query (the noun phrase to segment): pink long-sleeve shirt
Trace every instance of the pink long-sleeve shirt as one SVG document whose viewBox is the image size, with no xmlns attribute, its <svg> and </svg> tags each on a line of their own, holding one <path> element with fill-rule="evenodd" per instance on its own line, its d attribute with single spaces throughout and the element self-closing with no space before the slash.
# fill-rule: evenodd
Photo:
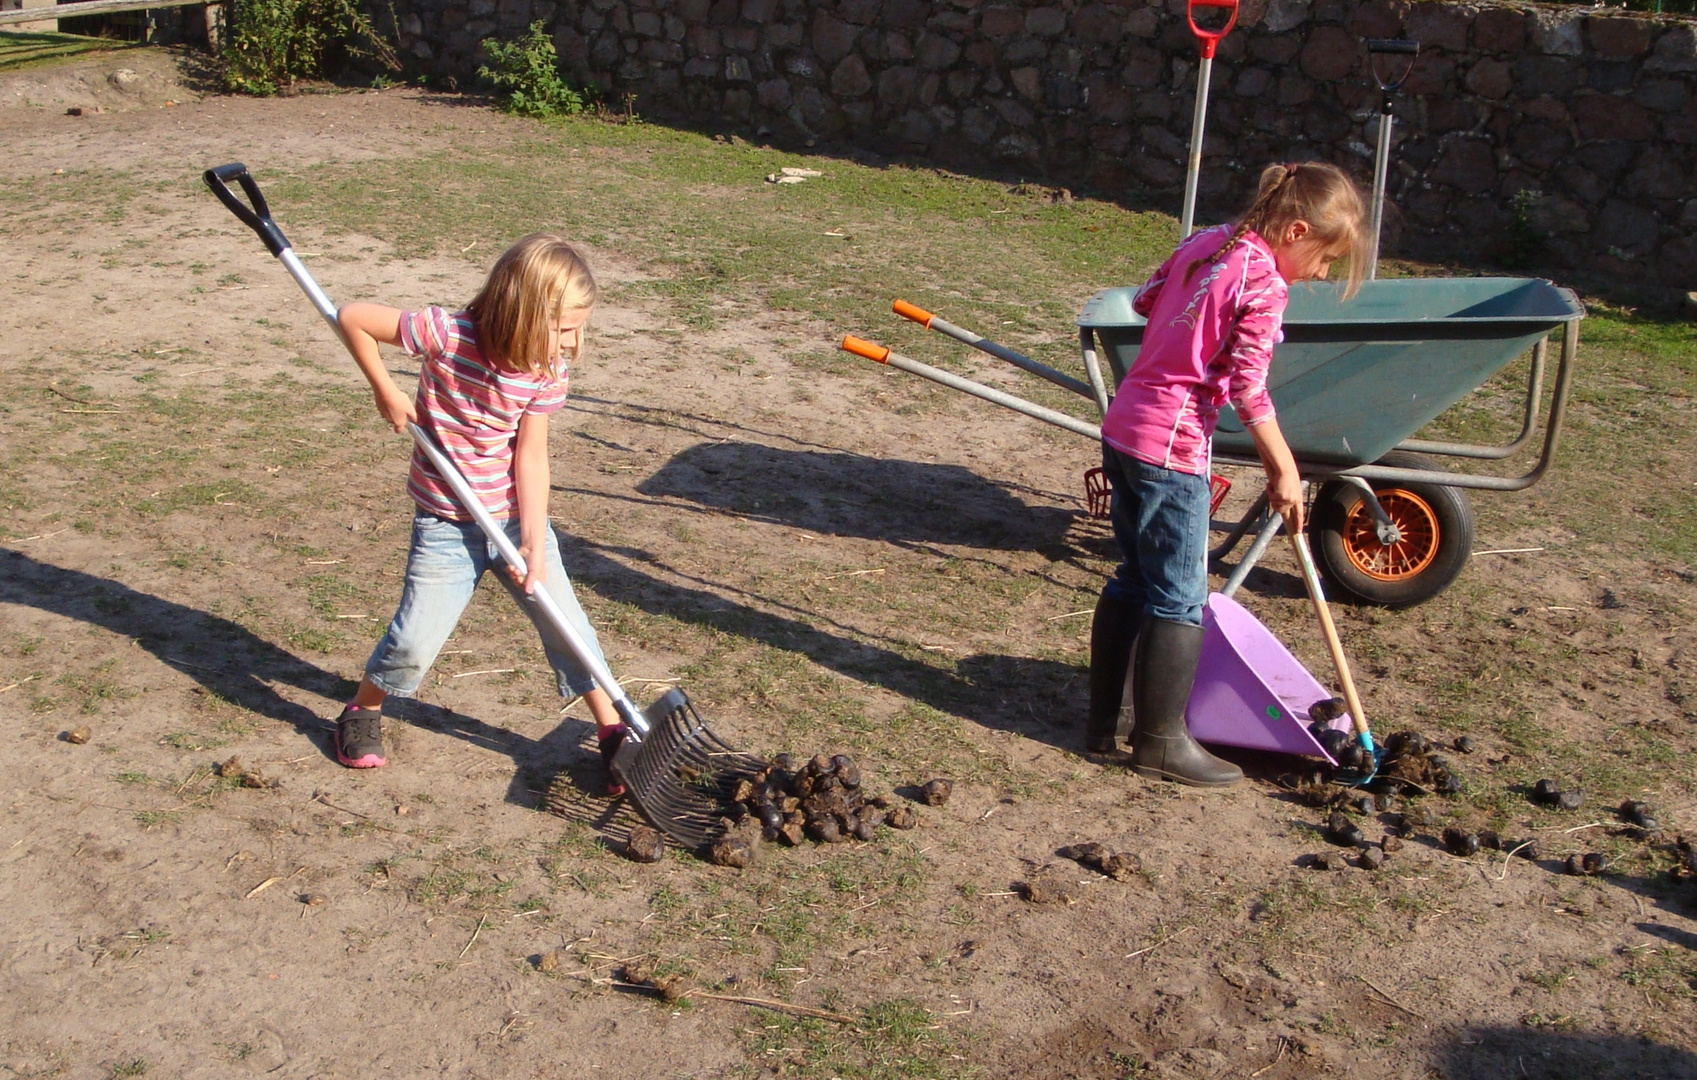
<svg viewBox="0 0 1697 1080">
<path fill-rule="evenodd" d="M 1220 262 L 1191 266 L 1213 254 L 1230 234 L 1230 225 L 1199 231 L 1182 244 L 1136 294 L 1133 308 L 1148 320 L 1139 354 L 1121 383 L 1103 423 L 1103 439 L 1120 452 L 1163 468 L 1199 475 L 1208 474 L 1212 437 L 1221 405 L 1229 400 L 1246 426 L 1264 423 L 1276 414 L 1266 384 L 1274 346 L 1280 339 L 1288 288 L 1265 241 L 1252 230 L 1240 239 Z"/>
</svg>

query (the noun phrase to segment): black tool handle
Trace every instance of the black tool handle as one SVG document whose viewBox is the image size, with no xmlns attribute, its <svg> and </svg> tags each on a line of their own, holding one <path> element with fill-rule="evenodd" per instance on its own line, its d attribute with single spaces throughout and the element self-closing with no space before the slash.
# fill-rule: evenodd
<svg viewBox="0 0 1697 1080">
<path fill-rule="evenodd" d="M 241 221 L 255 231 L 272 255 L 277 256 L 290 247 L 289 242 L 270 216 L 267 203 L 257 184 L 243 163 L 231 163 L 206 170 L 203 176 L 206 184 L 225 206 Z M 235 181 L 246 195 L 251 206 L 243 203 L 229 187 L 231 181 Z"/>
</svg>

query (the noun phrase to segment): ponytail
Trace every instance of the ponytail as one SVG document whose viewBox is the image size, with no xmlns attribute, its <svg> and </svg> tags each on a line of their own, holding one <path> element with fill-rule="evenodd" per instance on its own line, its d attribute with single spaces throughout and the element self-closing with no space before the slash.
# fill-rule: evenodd
<svg viewBox="0 0 1697 1080">
<path fill-rule="evenodd" d="M 1365 226 L 1365 207 L 1358 188 L 1343 170 L 1324 162 L 1275 164 L 1262 171 L 1256 197 L 1238 220 L 1227 240 L 1208 258 L 1195 260 L 1186 270 L 1186 279 L 1200 266 L 1218 264 L 1250 230 L 1272 243 L 1297 219 L 1309 222 L 1311 236 L 1348 255 L 1348 274 L 1343 295 L 1347 299 L 1357 292 L 1366 270 L 1368 239 Z"/>
</svg>

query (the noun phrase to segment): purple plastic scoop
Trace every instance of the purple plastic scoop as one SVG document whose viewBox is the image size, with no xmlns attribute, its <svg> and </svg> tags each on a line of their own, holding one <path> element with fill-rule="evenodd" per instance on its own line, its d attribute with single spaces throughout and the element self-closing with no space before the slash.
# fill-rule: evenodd
<svg viewBox="0 0 1697 1080">
<path fill-rule="evenodd" d="M 1307 730 L 1309 706 L 1333 696 L 1264 625 L 1234 600 L 1216 592 L 1209 597 L 1202 616 L 1205 635 L 1197 674 L 1187 708 L 1187 729 L 1199 741 L 1321 758 L 1336 764 Z M 1328 725 L 1343 731 L 1352 731 L 1352 720 L 1346 714 Z"/>
</svg>

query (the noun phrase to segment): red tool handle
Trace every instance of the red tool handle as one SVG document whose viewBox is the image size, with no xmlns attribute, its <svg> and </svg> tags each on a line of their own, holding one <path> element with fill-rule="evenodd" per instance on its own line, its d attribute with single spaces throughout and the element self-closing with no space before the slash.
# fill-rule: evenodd
<svg viewBox="0 0 1697 1080">
<path fill-rule="evenodd" d="M 1187 0 L 1186 15 L 1191 30 L 1198 40 L 1201 58 L 1206 59 L 1213 59 L 1219 41 L 1235 27 L 1239 12 L 1239 0 Z M 1217 31 L 1204 30 L 1196 23 L 1195 12 L 1198 7 L 1208 7 L 1229 9 L 1230 14 L 1226 25 Z"/>
</svg>

